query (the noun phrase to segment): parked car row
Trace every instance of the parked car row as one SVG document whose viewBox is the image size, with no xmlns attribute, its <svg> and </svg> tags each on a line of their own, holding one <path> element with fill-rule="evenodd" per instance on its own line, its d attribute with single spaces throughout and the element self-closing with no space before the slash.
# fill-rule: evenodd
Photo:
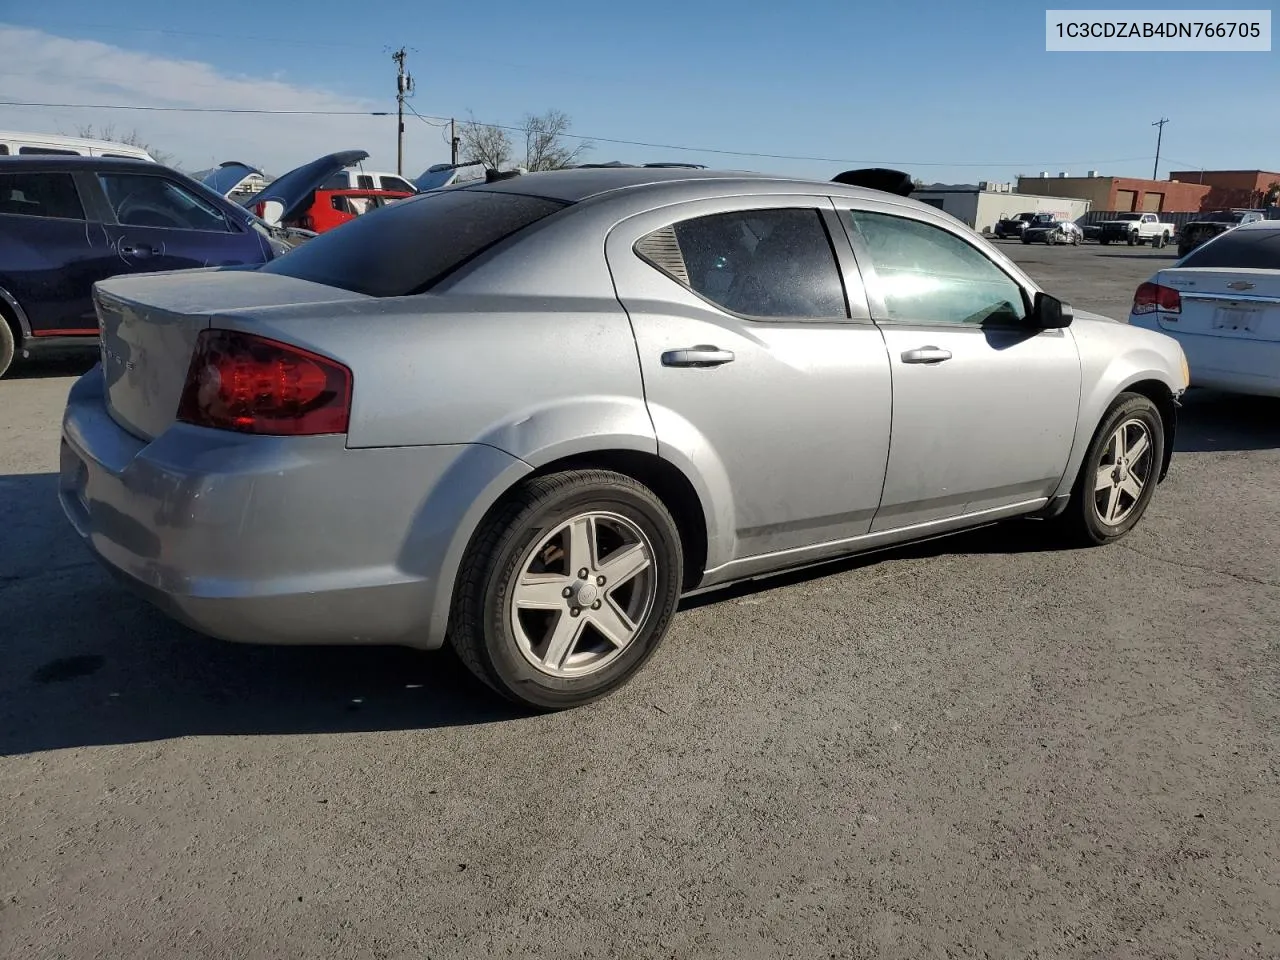
<svg viewBox="0 0 1280 960">
<path fill-rule="evenodd" d="M 252 192 L 244 187 L 262 172 L 240 162 L 223 163 L 198 181 L 153 161 L 143 150 L 107 154 L 118 145 L 76 138 L 41 138 L 25 134 L 0 134 L 0 201 L 0 377 L 17 356 L 35 356 L 53 349 L 96 344 L 100 330 L 91 299 L 93 283 L 119 274 L 264 264 L 308 239 L 373 210 L 416 194 L 416 189 L 405 180 L 378 173 L 375 188 L 364 187 L 368 175 L 352 168 L 368 157 L 367 151 L 344 151 L 321 157 Z"/>
</svg>

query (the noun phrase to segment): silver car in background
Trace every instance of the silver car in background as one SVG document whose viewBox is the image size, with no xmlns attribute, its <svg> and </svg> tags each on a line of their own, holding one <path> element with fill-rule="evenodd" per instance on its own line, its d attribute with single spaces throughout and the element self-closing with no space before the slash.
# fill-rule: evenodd
<svg viewBox="0 0 1280 960">
<path fill-rule="evenodd" d="M 1035 242 L 1042 242 L 1048 245 L 1064 244 L 1077 245 L 1083 242 L 1084 236 L 1083 229 L 1072 221 L 1050 218 L 1038 219 L 1027 225 L 1021 235 L 1022 242 L 1028 244 Z"/>
<path fill-rule="evenodd" d="M 1072 310 L 1040 289 L 996 248 L 943 212 L 892 193 L 828 183 L 709 171 L 629 168 L 543 172 L 421 195 L 345 224 L 259 269 L 219 269 L 117 279 L 97 287 L 103 362 L 73 386 L 64 417 L 60 498 L 71 523 L 109 570 L 171 614 L 209 635 L 246 642 L 453 646 L 478 677 L 506 696 L 540 710 L 584 704 L 624 684 L 657 648 L 683 595 L 780 570 L 1015 517 L 1037 515 L 1082 544 L 1121 538 L 1140 519 L 1169 464 L 1177 401 L 1188 383 L 1183 353 L 1170 337 Z"/>
</svg>

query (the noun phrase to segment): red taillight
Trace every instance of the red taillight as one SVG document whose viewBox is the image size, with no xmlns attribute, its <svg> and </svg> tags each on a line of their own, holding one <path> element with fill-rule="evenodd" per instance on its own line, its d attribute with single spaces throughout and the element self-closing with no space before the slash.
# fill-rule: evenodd
<svg viewBox="0 0 1280 960">
<path fill-rule="evenodd" d="M 1135 294 L 1132 310 L 1133 314 L 1145 314 L 1158 311 L 1169 313 L 1181 313 L 1181 296 L 1178 290 L 1151 282 L 1145 282 L 1139 286 Z"/>
<path fill-rule="evenodd" d="M 254 434 L 285 436 L 345 433 L 348 429 L 352 380 L 351 371 L 341 364 L 298 347 L 249 334 L 225 330 L 207 330 L 200 333 L 179 404 L 178 420 L 196 425 Z"/>
<path fill-rule="evenodd" d="M 265 202 L 260 202 L 254 205 L 254 214 L 260 219 L 264 219 L 265 210 L 266 206 Z"/>
</svg>

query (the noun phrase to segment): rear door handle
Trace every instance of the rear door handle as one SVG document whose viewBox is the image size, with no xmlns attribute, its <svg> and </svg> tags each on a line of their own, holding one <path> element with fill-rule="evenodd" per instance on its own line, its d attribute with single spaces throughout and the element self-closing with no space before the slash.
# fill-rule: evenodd
<svg viewBox="0 0 1280 960">
<path fill-rule="evenodd" d="M 951 351 L 933 346 L 926 346 L 906 351 L 901 354 L 902 363 L 925 364 L 940 363 L 953 357 Z"/>
<path fill-rule="evenodd" d="M 136 244 L 122 243 L 119 248 L 121 254 L 125 256 L 134 256 L 142 258 L 149 257 L 157 252 L 152 246 L 144 244 Z"/>
<path fill-rule="evenodd" d="M 693 347 L 668 351 L 662 354 L 661 361 L 664 366 L 681 367 L 694 367 L 698 368 L 713 367 L 732 362 L 735 358 L 734 353 L 711 345 L 698 345 Z"/>
</svg>

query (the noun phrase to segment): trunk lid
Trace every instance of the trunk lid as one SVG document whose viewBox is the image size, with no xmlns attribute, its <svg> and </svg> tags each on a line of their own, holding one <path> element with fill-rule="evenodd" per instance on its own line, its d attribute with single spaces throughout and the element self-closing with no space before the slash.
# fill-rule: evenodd
<svg viewBox="0 0 1280 960">
<path fill-rule="evenodd" d="M 1181 314 L 1160 312 L 1158 322 L 1163 330 L 1206 336 L 1269 342 L 1280 341 L 1280 270 L 1177 267 L 1158 272 L 1153 282 L 1179 291 L 1181 299 Z"/>
<path fill-rule="evenodd" d="M 326 155 L 288 172 L 267 185 L 261 192 L 243 201 L 243 205 L 251 209 L 258 204 L 275 201 L 283 207 L 277 222 L 283 223 L 291 221 L 302 215 L 310 204 L 313 193 L 335 174 L 368 158 L 368 152 L 361 150 L 348 150 Z"/>
<path fill-rule="evenodd" d="M 101 328 L 101 354 L 108 412 L 119 425 L 141 439 L 152 440 L 174 422 L 197 338 L 221 313 L 292 304 L 365 299 L 364 295 L 290 277 L 240 269 L 211 268 L 190 271 L 127 276 L 99 282 L 94 288 L 94 300 Z"/>
</svg>

